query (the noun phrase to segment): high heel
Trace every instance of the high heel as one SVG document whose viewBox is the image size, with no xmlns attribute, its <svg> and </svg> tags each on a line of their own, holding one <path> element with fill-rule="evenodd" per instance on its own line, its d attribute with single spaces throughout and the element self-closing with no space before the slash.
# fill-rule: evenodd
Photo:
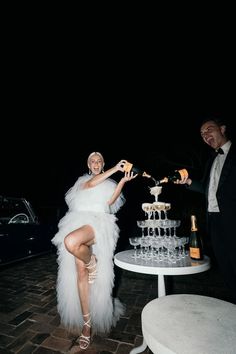
<svg viewBox="0 0 236 354">
<path fill-rule="evenodd" d="M 88 269 L 88 282 L 89 284 L 93 284 L 97 276 L 97 262 L 96 258 L 94 254 L 92 254 L 90 259 L 89 263 L 85 264 L 86 269 Z"/>
<path fill-rule="evenodd" d="M 85 336 L 83 333 L 83 329 L 82 332 L 79 338 L 79 345 L 80 349 L 84 349 L 83 350 L 87 349 L 90 344 L 91 338 L 91 333 L 90 336 Z M 84 315 L 83 314 L 84 322 L 83 326 L 86 326 L 90 328 L 91 330 L 91 317 L 89 312 L 88 314 Z M 86 319 L 87 317 L 87 321 Z"/>
</svg>

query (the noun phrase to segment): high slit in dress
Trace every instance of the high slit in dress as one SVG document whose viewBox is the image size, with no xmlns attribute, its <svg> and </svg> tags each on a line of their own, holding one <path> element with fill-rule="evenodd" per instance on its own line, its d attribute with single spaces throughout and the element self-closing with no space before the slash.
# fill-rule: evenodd
<svg viewBox="0 0 236 354">
<path fill-rule="evenodd" d="M 113 258 L 116 245 L 119 235 L 119 230 L 115 214 L 125 202 L 122 192 L 113 205 L 109 206 L 107 203 L 110 199 L 117 185 L 115 181 L 109 178 L 92 188 L 86 189 L 82 188 L 84 183 L 92 177 L 88 173 L 79 178 L 66 194 L 65 199 L 68 206 L 68 210 L 65 215 L 59 222 L 58 227 L 58 231 L 51 241 L 57 248 L 58 275 L 56 283 L 58 311 L 61 319 L 61 323 L 70 331 L 76 332 L 80 333 L 83 325 L 83 319 L 77 285 L 77 273 L 74 256 L 66 250 L 64 243 L 64 237 L 74 230 L 86 224 L 91 225 L 95 233 L 95 244 L 92 245 L 92 253 L 96 254 L 97 262 L 97 276 L 93 284 L 90 285 L 89 292 L 89 303 L 93 332 L 96 333 L 107 333 L 116 323 L 120 317 L 124 312 L 124 307 L 118 298 L 112 299 L 112 291 L 114 284 L 114 267 Z"/>
</svg>

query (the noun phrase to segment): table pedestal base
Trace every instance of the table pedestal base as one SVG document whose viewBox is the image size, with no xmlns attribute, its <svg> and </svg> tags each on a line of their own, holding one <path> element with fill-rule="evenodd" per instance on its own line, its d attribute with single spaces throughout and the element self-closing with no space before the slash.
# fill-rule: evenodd
<svg viewBox="0 0 236 354">
<path fill-rule="evenodd" d="M 158 297 L 161 297 L 166 295 L 165 284 L 165 282 L 164 275 L 160 274 L 158 276 Z"/>
<path fill-rule="evenodd" d="M 141 346 L 134 348 L 130 351 L 130 354 L 135 354 L 142 353 L 147 347 L 147 345 L 144 339 L 143 342 Z"/>
</svg>

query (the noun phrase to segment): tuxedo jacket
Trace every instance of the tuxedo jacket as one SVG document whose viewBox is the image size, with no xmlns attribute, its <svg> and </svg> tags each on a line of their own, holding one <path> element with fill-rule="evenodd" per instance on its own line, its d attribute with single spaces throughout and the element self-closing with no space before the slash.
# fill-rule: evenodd
<svg viewBox="0 0 236 354">
<path fill-rule="evenodd" d="M 236 143 L 235 145 L 232 143 L 229 151 L 225 160 L 221 173 L 220 177 L 217 191 L 216 195 L 220 212 L 221 220 L 225 233 L 225 237 L 233 241 L 234 245 L 236 245 Z M 214 156 L 208 160 L 203 177 L 202 181 L 193 180 L 191 186 L 188 187 L 188 189 L 199 192 L 205 193 L 206 201 L 208 200 L 208 194 L 210 174 L 211 167 L 214 159 Z"/>
</svg>

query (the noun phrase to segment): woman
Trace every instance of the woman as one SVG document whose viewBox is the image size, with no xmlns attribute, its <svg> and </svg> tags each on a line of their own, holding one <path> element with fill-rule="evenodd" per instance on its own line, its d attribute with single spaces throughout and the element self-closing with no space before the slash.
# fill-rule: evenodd
<svg viewBox="0 0 236 354">
<path fill-rule="evenodd" d="M 63 324 L 71 331 L 79 330 L 81 334 L 79 338 L 79 347 L 84 350 L 89 346 L 92 326 L 94 333 L 99 332 L 107 333 L 117 321 L 124 310 L 123 306 L 118 299 L 112 299 L 112 290 L 114 281 L 113 258 L 115 248 L 119 234 L 119 229 L 116 223 L 117 219 L 114 214 L 118 211 L 125 201 L 122 190 L 126 182 L 131 180 L 137 176 L 126 172 L 118 183 L 108 177 L 119 171 L 124 172 L 124 166 L 127 161 L 123 159 L 113 167 L 104 172 L 104 159 L 101 153 L 93 152 L 88 156 L 87 163 L 90 172 L 81 176 L 67 193 L 65 199 L 68 206 L 68 211 L 58 224 L 58 232 L 52 240 L 53 244 L 57 246 L 58 252 L 58 271 L 57 290 L 58 310 Z"/>
</svg>

